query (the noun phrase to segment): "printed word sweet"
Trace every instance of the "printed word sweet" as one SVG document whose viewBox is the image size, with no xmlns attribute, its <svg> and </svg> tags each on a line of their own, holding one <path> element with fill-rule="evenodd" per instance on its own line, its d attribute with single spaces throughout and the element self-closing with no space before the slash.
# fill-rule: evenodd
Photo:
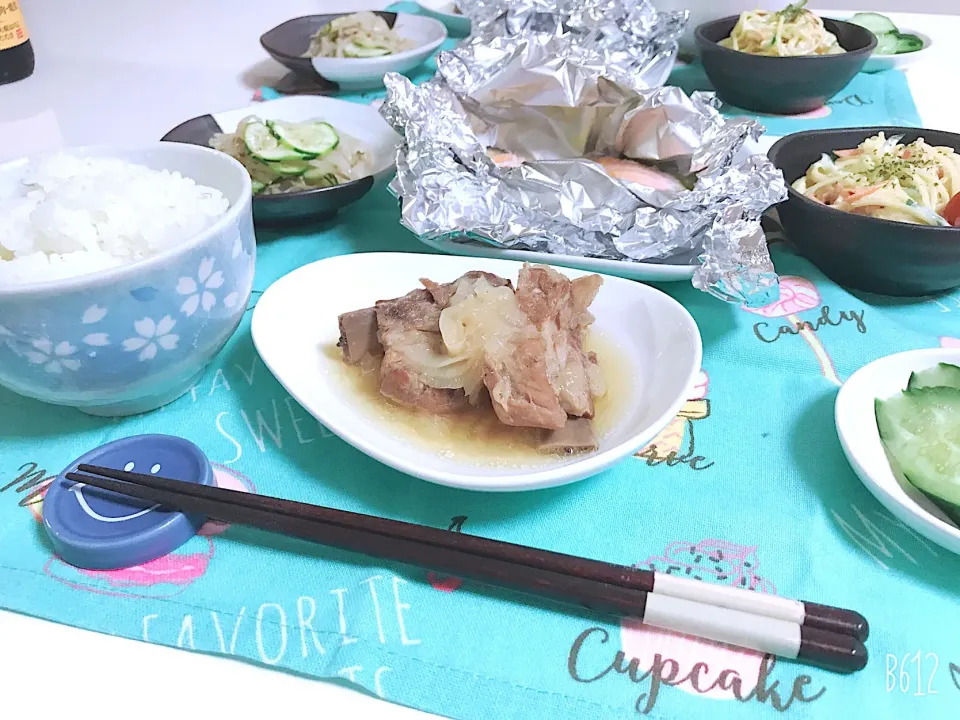
<svg viewBox="0 0 960 720">
<path fill-rule="evenodd" d="M 825 326 L 838 326 L 845 322 L 854 322 L 859 333 L 865 334 L 867 330 L 864 320 L 865 311 L 840 311 L 837 319 L 831 318 L 831 307 L 825 304 L 821 309 L 821 314 L 814 322 L 800 321 L 795 325 L 787 324 L 772 328 L 769 323 L 762 321 L 754 324 L 753 329 L 754 333 L 759 340 L 766 343 L 774 343 L 785 335 L 798 335 L 805 330 L 816 332 Z"/>
<path fill-rule="evenodd" d="M 233 455 L 220 461 L 227 466 L 242 459 L 244 449 L 241 439 L 252 439 L 259 452 L 266 453 L 271 444 L 278 450 L 283 450 L 285 442 L 288 446 L 312 444 L 315 440 L 331 437 L 332 433 L 310 416 L 302 408 L 293 398 L 287 396 L 279 401 L 275 398 L 270 399 L 267 405 L 249 412 L 245 409 L 239 410 L 239 418 L 231 412 L 223 411 L 217 414 L 214 424 L 218 433 L 230 444 Z"/>
<path fill-rule="evenodd" d="M 611 663 L 597 657 L 597 647 L 609 642 L 609 632 L 601 627 L 593 627 L 582 632 L 573 642 L 567 660 L 568 673 L 576 682 L 589 683 L 598 681 L 611 673 L 626 676 L 633 683 L 649 685 L 638 697 L 634 707 L 639 714 L 647 715 L 655 707 L 662 685 L 673 686 L 687 683 L 697 692 L 703 694 L 716 689 L 731 691 L 738 701 L 765 704 L 780 712 L 786 712 L 795 702 L 806 703 L 816 701 L 824 695 L 826 687 L 810 693 L 811 676 L 803 674 L 796 676 L 786 697 L 779 680 L 771 680 L 770 676 L 776 665 L 776 657 L 764 656 L 756 684 L 751 688 L 744 688 L 744 680 L 735 669 L 722 669 L 711 683 L 703 677 L 717 671 L 703 662 L 696 663 L 686 675 L 680 676 L 680 666 L 677 661 L 657 653 L 650 668 L 642 671 L 636 658 L 628 659 L 621 649 L 616 652 Z"/>
<path fill-rule="evenodd" d="M 217 414 L 214 420 L 215 431 L 226 441 L 224 454 L 214 459 L 229 466 L 239 461 L 250 442 L 261 453 L 266 453 L 272 446 L 278 450 L 310 444 L 317 440 L 332 437 L 332 433 L 308 414 L 291 396 L 284 395 L 263 400 L 258 407 L 247 407 L 235 412 L 222 411 Z M 224 392 L 232 393 L 234 384 L 244 384 L 249 387 L 273 382 L 268 372 L 260 369 L 263 362 L 255 356 L 248 361 L 238 362 L 214 370 L 212 378 L 205 378 L 190 388 L 188 395 L 192 402 L 196 403 Z"/>
<path fill-rule="evenodd" d="M 240 461 L 246 451 L 267 453 L 272 450 L 285 451 L 333 437 L 333 433 L 312 417 L 289 395 L 281 394 L 282 390 L 251 348 L 251 356 L 216 368 L 190 388 L 186 396 L 193 403 L 204 404 L 223 396 L 239 396 L 235 389 L 245 387 L 257 389 L 255 399 L 246 401 L 242 408 L 221 411 L 211 416 L 213 426 L 223 442 L 211 451 L 211 459 L 226 465 L 231 465 Z M 271 387 L 276 393 L 264 390 Z"/>
</svg>

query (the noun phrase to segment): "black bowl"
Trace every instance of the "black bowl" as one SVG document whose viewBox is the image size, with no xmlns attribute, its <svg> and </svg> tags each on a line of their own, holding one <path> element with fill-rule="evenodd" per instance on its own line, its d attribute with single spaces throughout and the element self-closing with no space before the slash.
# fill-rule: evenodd
<svg viewBox="0 0 960 720">
<path fill-rule="evenodd" d="M 255 223 L 259 225 L 274 225 L 324 220 L 334 216 L 339 210 L 357 201 L 371 190 L 376 182 L 373 175 L 330 187 L 266 195 L 254 196 L 252 206 Z M 213 116 L 208 114 L 185 121 L 164 135 L 160 141 L 180 142 L 210 147 L 210 141 L 214 135 L 221 133 L 222 129 Z"/>
<path fill-rule="evenodd" d="M 260 39 L 260 44 L 275 60 L 296 73 L 321 78 L 323 82 L 328 83 L 334 88 L 340 87 L 318 74 L 312 64 L 311 59 L 302 57 L 309 47 L 312 36 L 321 28 L 335 19 L 353 13 L 332 13 L 299 17 L 286 21 L 263 34 Z M 392 29 L 397 19 L 397 12 L 375 11 L 374 14 L 379 15 Z"/>
<path fill-rule="evenodd" d="M 754 55 L 722 47 L 718 43 L 729 36 L 738 20 L 737 15 L 699 25 L 695 34 L 705 72 L 721 100 L 737 107 L 756 112 L 787 115 L 805 113 L 819 108 L 848 84 L 862 68 L 876 47 L 877 39 L 870 31 L 851 23 L 824 18 L 825 29 L 837 36 L 838 42 L 847 52 L 834 55 L 787 57 L 773 57 Z"/>
<path fill-rule="evenodd" d="M 855 289 L 879 294 L 899 296 L 925 296 L 960 288 L 960 228 L 929 226 L 891 221 L 854 214 L 832 208 L 806 197 L 790 187 L 788 199 L 777 208 L 785 232 L 792 245 L 837 283 Z M 864 128 L 808 131 L 789 135 L 776 142 L 767 154 L 771 162 L 781 170 L 789 186 L 826 152 L 857 147 L 864 139 L 883 131 L 887 137 L 903 135 L 902 142 L 909 143 L 922 136 L 931 145 L 952 147 L 960 152 L 960 135 L 946 132 L 900 127 L 872 127 Z"/>
</svg>

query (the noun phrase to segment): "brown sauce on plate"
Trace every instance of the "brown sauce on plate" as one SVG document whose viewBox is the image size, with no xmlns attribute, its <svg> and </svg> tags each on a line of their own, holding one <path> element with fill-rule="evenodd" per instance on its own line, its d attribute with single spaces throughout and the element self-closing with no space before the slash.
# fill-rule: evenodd
<svg viewBox="0 0 960 720">
<path fill-rule="evenodd" d="M 422 449 L 435 451 L 437 455 L 453 460 L 492 467 L 507 467 L 554 464 L 564 460 L 563 456 L 539 453 L 538 448 L 542 431 L 535 428 L 520 428 L 507 426 L 500 422 L 489 404 L 451 415 L 432 415 L 394 404 L 379 393 L 379 371 L 370 365 L 348 365 L 343 362 L 340 349 L 332 344 L 324 350 L 338 370 L 340 381 L 353 390 L 357 400 L 357 409 L 383 428 L 389 428 L 395 439 L 407 441 Z M 595 433 L 601 442 L 623 416 L 633 396 L 635 379 L 633 369 L 625 349 L 597 332 L 588 332 L 586 349 L 597 354 L 598 364 L 606 386 L 606 393 L 595 400 L 596 414 L 592 422 Z"/>
</svg>

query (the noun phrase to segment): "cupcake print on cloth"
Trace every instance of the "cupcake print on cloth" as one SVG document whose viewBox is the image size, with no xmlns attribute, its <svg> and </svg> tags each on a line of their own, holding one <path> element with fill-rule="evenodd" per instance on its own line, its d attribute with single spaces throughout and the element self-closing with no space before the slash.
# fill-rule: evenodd
<svg viewBox="0 0 960 720">
<path fill-rule="evenodd" d="M 717 699 L 735 699 L 746 696 L 759 682 L 764 660 L 763 654 L 643 625 L 635 618 L 624 618 L 621 624 L 621 642 L 624 655 L 637 659 L 641 671 L 653 667 L 656 661 L 664 665 L 668 659 L 677 665 L 674 679 L 688 678 L 674 687 L 699 696 Z M 706 539 L 699 542 L 677 541 L 670 543 L 661 555 L 651 556 L 637 566 L 666 574 L 677 575 L 702 581 L 775 594 L 774 584 L 758 574 L 759 563 L 756 546 L 746 546 L 715 539 Z"/>
</svg>

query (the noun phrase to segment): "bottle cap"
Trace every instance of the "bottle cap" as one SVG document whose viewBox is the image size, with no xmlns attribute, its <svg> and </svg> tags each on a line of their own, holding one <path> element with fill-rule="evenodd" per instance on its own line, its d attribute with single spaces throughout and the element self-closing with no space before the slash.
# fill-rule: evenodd
<svg viewBox="0 0 960 720">
<path fill-rule="evenodd" d="M 194 444 L 184 439 L 165 435 L 140 435 L 110 442 L 91 451 L 74 461 L 52 482 L 43 502 L 43 523 L 58 555 L 66 562 L 79 568 L 105 570 L 133 567 L 167 555 L 193 537 L 205 522 L 204 517 L 161 508 L 159 505 L 65 479 L 68 472 L 77 472 L 77 465 L 87 464 L 154 475 L 205 485 L 214 485 L 212 467 L 203 452 Z"/>
</svg>

